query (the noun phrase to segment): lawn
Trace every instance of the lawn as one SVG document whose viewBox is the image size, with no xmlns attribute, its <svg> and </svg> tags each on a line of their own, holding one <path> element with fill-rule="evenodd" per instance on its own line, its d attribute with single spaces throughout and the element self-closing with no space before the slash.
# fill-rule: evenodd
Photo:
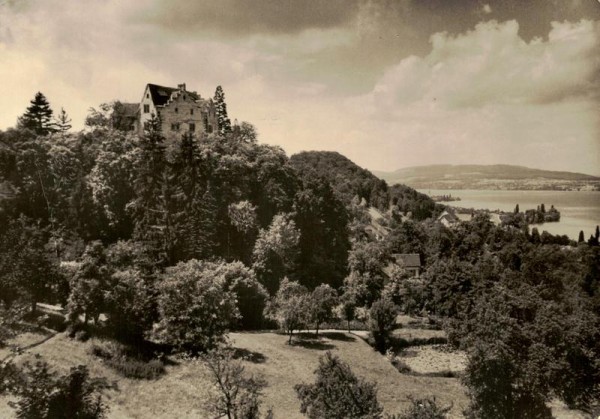
<svg viewBox="0 0 600 419">
<path fill-rule="evenodd" d="M 408 405 L 408 395 L 435 394 L 443 404 L 454 402 L 453 412 L 457 414 L 467 404 L 464 390 L 457 379 L 445 378 L 413 377 L 398 373 L 386 359 L 374 351 L 361 339 L 350 334 L 339 332 L 329 333 L 317 340 L 311 335 L 303 335 L 291 346 L 286 344 L 288 337 L 275 333 L 230 333 L 231 342 L 241 353 L 247 355 L 247 371 L 263 374 L 269 384 L 264 393 L 264 407 L 272 406 L 276 418 L 301 418 L 298 400 L 293 389 L 296 383 L 314 381 L 313 372 L 317 365 L 319 356 L 330 350 L 348 363 L 357 375 L 378 383 L 380 401 L 387 412 L 395 412 Z M 106 392 L 106 401 L 111 409 L 109 418 L 199 418 L 208 417 L 203 405 L 210 387 L 207 371 L 201 363 L 186 360 L 167 366 L 167 374 L 155 381 L 136 380 L 123 378 L 105 366 L 102 361 L 88 354 L 87 349 L 92 342 L 83 343 L 67 338 L 64 333 L 58 335 L 18 357 L 18 361 L 32 360 L 35 353 L 39 354 L 54 367 L 64 372 L 70 367 L 81 364 L 88 365 L 92 376 L 103 376 L 117 388 Z M 13 411 L 5 405 L 7 400 L 0 398 L 0 417 L 12 417 Z"/>
<path fill-rule="evenodd" d="M 303 334 L 295 338 L 295 345 L 287 345 L 287 336 L 270 332 L 230 333 L 231 344 L 246 358 L 244 362 L 249 372 L 262 374 L 269 384 L 264 391 L 264 408 L 272 406 L 276 418 L 283 419 L 302 418 L 299 409 L 299 402 L 293 389 L 295 384 L 314 381 L 313 372 L 317 366 L 319 356 L 329 350 L 349 364 L 356 375 L 378 383 L 378 397 L 386 412 L 395 413 L 407 406 L 409 396 L 435 395 L 438 401 L 445 405 L 453 404 L 452 417 L 462 417 L 461 412 L 466 406 L 467 400 L 464 388 L 456 378 L 424 377 L 400 374 L 385 357 L 377 353 L 362 339 L 357 336 L 343 332 L 326 332 L 318 340 L 311 334 Z M 34 359 L 34 354 L 39 354 L 55 368 L 64 372 L 72 366 L 83 364 L 87 365 L 92 375 L 105 377 L 116 388 L 105 392 L 105 401 L 110 407 L 109 418 L 203 418 L 210 417 L 203 406 L 211 387 L 208 371 L 199 361 L 173 359 L 173 364 L 166 366 L 167 374 L 156 380 L 139 380 L 123 378 L 103 364 L 100 359 L 89 355 L 88 350 L 93 341 L 83 343 L 69 338 L 62 332 L 17 357 L 17 362 Z M 14 412 L 6 404 L 9 399 L 0 397 L 0 418 L 14 418 Z M 553 410 L 557 417 L 568 418 L 581 418 L 577 413 L 556 405 Z M 33 336 L 21 338 L 27 344 L 31 343 Z"/>
</svg>

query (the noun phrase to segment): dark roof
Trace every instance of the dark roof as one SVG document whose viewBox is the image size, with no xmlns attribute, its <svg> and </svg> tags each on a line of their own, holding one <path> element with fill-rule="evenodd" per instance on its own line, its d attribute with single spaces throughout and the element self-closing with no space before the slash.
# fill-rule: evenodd
<svg viewBox="0 0 600 419">
<path fill-rule="evenodd" d="M 406 268 L 410 268 L 421 267 L 420 254 L 394 254 L 393 256 L 398 264 L 400 264 Z"/>
<path fill-rule="evenodd" d="M 122 103 L 122 112 L 123 116 L 128 117 L 135 117 L 139 110 L 139 104 L 135 103 Z"/>
<path fill-rule="evenodd" d="M 148 84 L 148 88 L 149 88 L 152 99 L 155 106 L 161 106 L 165 104 L 169 99 L 172 93 L 178 89 L 174 88 L 166 87 L 153 84 Z"/>
<path fill-rule="evenodd" d="M 161 106 L 165 105 L 171 96 L 171 94 L 180 89 L 169 87 L 161 86 L 153 84 L 148 84 L 152 99 L 155 106 Z M 189 91 L 184 92 L 195 100 L 201 99 L 197 93 Z"/>
</svg>

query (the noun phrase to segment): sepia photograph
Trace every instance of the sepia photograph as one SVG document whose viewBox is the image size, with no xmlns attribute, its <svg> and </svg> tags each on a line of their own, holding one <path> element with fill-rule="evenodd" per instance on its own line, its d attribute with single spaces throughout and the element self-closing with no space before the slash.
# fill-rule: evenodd
<svg viewBox="0 0 600 419">
<path fill-rule="evenodd" d="M 600 419 L 600 0 L 0 0 L 0 419 Z"/>
</svg>

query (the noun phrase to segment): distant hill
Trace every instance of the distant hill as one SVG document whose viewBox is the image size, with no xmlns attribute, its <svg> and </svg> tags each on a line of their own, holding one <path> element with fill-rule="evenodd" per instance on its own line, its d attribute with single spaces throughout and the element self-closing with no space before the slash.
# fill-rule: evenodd
<svg viewBox="0 0 600 419">
<path fill-rule="evenodd" d="M 536 190 L 600 190 L 600 177 L 579 173 L 543 170 L 511 165 L 430 165 L 412 167 L 400 169 L 393 172 L 374 172 L 374 174 L 392 184 L 397 183 L 405 184 L 418 189 L 513 189 Z"/>
<path fill-rule="evenodd" d="M 387 183 L 369 171 L 360 167 L 344 156 L 336 152 L 314 151 L 297 153 L 291 156 L 290 162 L 300 177 L 306 176 L 312 173 L 324 178 L 329 182 L 337 195 L 347 206 L 355 196 L 365 199 L 368 205 L 384 211 L 388 210 L 391 204 L 397 206 L 402 213 L 411 213 L 416 220 L 423 220 L 434 215 L 436 208 L 435 202 L 426 195 L 418 192 L 412 188 L 404 185 L 396 185 L 389 187 Z"/>
</svg>

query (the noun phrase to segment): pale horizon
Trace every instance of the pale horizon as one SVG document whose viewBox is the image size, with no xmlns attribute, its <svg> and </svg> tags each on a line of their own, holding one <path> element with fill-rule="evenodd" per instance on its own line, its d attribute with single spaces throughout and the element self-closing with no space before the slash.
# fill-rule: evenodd
<svg viewBox="0 0 600 419">
<path fill-rule="evenodd" d="M 281 146 L 289 155 L 308 150 L 337 151 L 368 170 L 390 172 L 403 168 L 436 164 L 510 164 L 545 170 L 577 172 L 600 177 L 600 3 L 596 0 L 533 1 L 529 2 L 463 0 L 450 3 L 439 0 L 347 0 L 314 1 L 309 8 L 296 1 L 256 1 L 250 9 L 245 1 L 231 0 L 219 2 L 141 1 L 132 4 L 113 0 L 69 1 L 12 0 L 0 2 L 0 73 L 4 93 L 0 103 L 0 130 L 14 126 L 37 91 L 44 92 L 56 114 L 63 107 L 72 118 L 75 131 L 81 129 L 88 109 L 113 100 L 138 102 L 147 83 L 172 86 L 185 82 L 189 89 L 211 98 L 217 85 L 223 85 L 230 118 L 255 124 L 261 142 Z"/>
</svg>

